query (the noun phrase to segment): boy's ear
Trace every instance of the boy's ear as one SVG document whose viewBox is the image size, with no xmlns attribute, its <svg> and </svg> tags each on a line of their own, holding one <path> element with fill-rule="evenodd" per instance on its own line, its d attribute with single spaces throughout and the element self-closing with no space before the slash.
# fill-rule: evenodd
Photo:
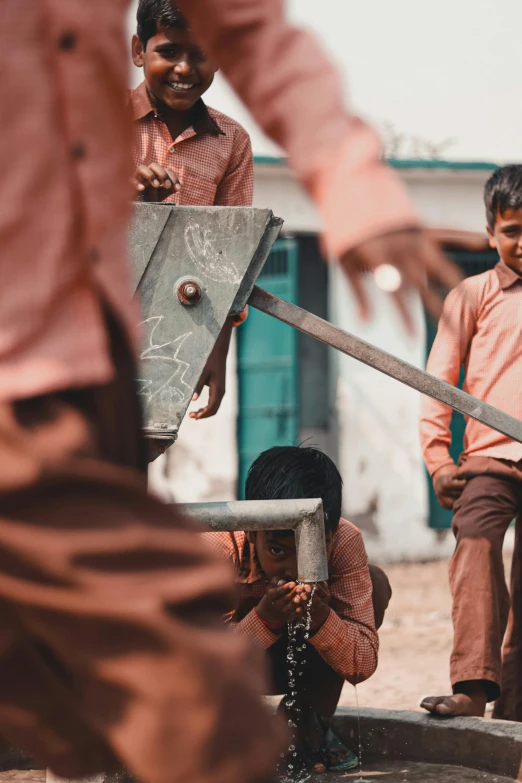
<svg viewBox="0 0 522 783">
<path fill-rule="evenodd" d="M 497 243 L 494 234 L 489 225 L 486 226 L 489 239 L 489 244 L 492 249 L 497 249 Z"/>
<path fill-rule="evenodd" d="M 131 50 L 132 58 L 134 65 L 138 67 L 143 67 L 144 63 L 144 50 L 143 45 L 138 35 L 134 34 L 132 38 L 131 46 Z"/>
</svg>

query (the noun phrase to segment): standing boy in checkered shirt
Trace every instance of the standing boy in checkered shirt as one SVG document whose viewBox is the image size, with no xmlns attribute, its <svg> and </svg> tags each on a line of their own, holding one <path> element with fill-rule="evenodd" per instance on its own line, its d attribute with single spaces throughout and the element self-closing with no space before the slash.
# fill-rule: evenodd
<svg viewBox="0 0 522 783">
<path fill-rule="evenodd" d="M 518 638 L 521 631 L 522 592 L 518 530 L 512 571 L 511 622 L 504 648 L 503 672 L 501 668 L 501 651 L 510 605 L 504 574 L 502 547 L 505 533 L 511 521 L 520 515 L 522 508 L 522 445 L 471 419 L 467 422 L 464 451 L 457 467 L 449 453 L 451 409 L 425 396 L 422 403 L 421 438 L 427 467 L 432 476 L 435 492 L 442 506 L 453 510 L 453 529 L 458 543 L 450 565 L 450 583 L 453 599 L 454 644 L 450 664 L 453 695 L 426 698 L 421 705 L 430 711 L 444 715 L 484 715 L 486 703 L 497 700 L 502 687 L 502 696 L 495 708 L 495 716 L 522 721 L 522 691 L 517 674 L 522 663 L 522 645 Z M 501 260 L 492 270 L 465 280 L 448 295 L 428 363 L 428 371 L 453 385 L 458 385 L 461 368 L 465 370 L 464 389 L 476 397 L 522 420 L 522 165 L 512 165 L 496 170 L 484 188 L 490 246 L 498 250 Z"/>
<path fill-rule="evenodd" d="M 370 566 L 359 529 L 341 517 L 342 479 L 331 459 L 315 447 L 273 447 L 262 453 L 250 468 L 246 483 L 246 499 L 251 500 L 322 498 L 325 521 L 329 577 L 328 582 L 317 584 L 311 607 L 312 622 L 303 675 L 297 678 L 297 695 L 288 717 L 297 723 L 296 757 L 291 753 L 288 761 L 296 767 L 323 772 L 327 769 L 341 771 L 356 767 L 359 759 L 333 734 L 327 720 L 335 712 L 344 682 L 359 683 L 369 678 L 377 667 L 378 639 L 376 628 L 380 627 L 392 592 L 387 577 L 378 567 Z M 304 617 L 312 586 L 297 584 L 297 562 L 294 532 L 289 530 L 250 533 L 238 532 L 209 533 L 204 536 L 231 561 L 236 571 L 237 606 L 225 619 L 233 624 L 236 632 L 244 635 L 264 649 L 272 672 L 272 694 L 289 694 L 287 650 L 287 623 Z M 283 698 L 279 710 L 285 711 Z"/>
<path fill-rule="evenodd" d="M 202 96 L 211 86 L 217 70 L 217 64 L 202 51 L 175 3 L 170 0 L 140 0 L 137 13 L 137 31 L 132 40 L 133 63 L 144 70 L 144 80 L 129 96 L 134 119 L 134 157 L 136 194 L 145 201 L 197 206 L 251 206 L 253 197 L 253 159 L 250 138 L 242 126 L 231 118 L 205 105 Z M 207 418 L 217 412 L 225 392 L 226 361 L 233 327 L 241 318 L 227 320 L 196 390 L 197 395 L 205 384 L 210 388 L 208 405 L 201 410 L 190 414 L 193 419 Z"/>
</svg>

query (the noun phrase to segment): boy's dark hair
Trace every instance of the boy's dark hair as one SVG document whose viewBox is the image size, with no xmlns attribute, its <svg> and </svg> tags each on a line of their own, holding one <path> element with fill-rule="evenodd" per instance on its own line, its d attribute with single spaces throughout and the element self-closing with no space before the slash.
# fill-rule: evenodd
<svg viewBox="0 0 522 783">
<path fill-rule="evenodd" d="M 492 231 L 496 222 L 497 216 L 501 216 L 509 209 L 517 210 L 522 207 L 522 165 L 517 164 L 502 167 L 497 169 L 488 180 L 485 186 L 484 198 L 488 225 Z"/>
<path fill-rule="evenodd" d="M 174 27 L 183 29 L 187 29 L 188 25 L 187 21 L 176 5 L 172 0 L 139 0 L 137 15 L 137 34 L 145 50 L 150 38 L 156 35 L 159 28 L 167 28 Z"/>
<path fill-rule="evenodd" d="M 325 530 L 333 534 L 337 529 L 341 515 L 342 499 L 342 479 L 333 461 L 318 448 L 289 446 L 285 447 L 274 447 L 262 453 L 253 463 L 248 473 L 246 481 L 246 500 L 296 499 L 303 498 L 322 498 L 325 518 Z"/>
</svg>

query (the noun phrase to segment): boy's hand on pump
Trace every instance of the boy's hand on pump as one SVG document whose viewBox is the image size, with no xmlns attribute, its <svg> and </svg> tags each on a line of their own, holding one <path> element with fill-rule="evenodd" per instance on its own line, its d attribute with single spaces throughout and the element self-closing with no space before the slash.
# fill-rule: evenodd
<svg viewBox="0 0 522 783">
<path fill-rule="evenodd" d="M 152 163 L 149 165 L 140 165 L 137 170 L 134 177 L 133 183 L 138 195 L 143 195 L 145 201 L 156 202 L 162 201 L 170 195 L 179 191 L 181 187 L 178 177 L 172 170 L 167 169 L 156 163 Z"/>
</svg>

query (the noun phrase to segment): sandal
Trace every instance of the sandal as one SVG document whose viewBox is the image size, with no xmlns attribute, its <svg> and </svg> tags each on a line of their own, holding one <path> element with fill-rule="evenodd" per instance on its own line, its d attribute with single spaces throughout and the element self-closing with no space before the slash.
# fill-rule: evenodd
<svg viewBox="0 0 522 783">
<path fill-rule="evenodd" d="M 359 766 L 359 761 L 358 756 L 346 747 L 333 731 L 327 720 L 320 716 L 316 716 L 324 732 L 322 747 L 323 754 L 328 771 L 339 772 L 343 772 L 354 769 Z"/>
</svg>

